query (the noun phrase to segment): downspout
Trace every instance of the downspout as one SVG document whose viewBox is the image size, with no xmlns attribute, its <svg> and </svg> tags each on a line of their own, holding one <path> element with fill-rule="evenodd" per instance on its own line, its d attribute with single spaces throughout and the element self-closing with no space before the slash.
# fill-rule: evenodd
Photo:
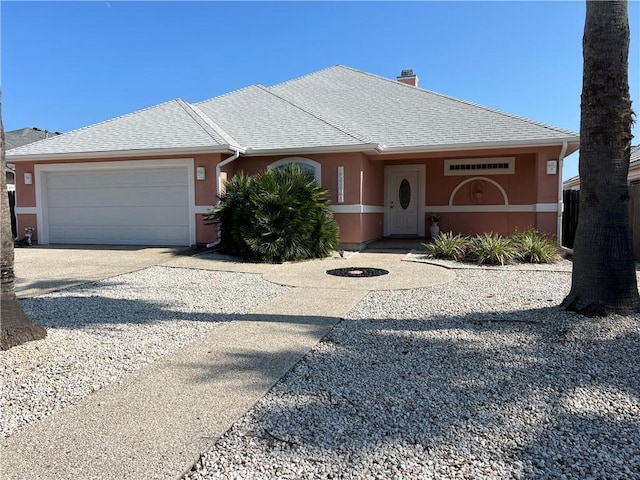
<svg viewBox="0 0 640 480">
<path fill-rule="evenodd" d="M 568 142 L 564 139 L 558 161 L 558 192 L 557 215 L 557 238 L 558 246 L 562 248 L 562 240 L 563 212 L 564 208 L 563 199 L 563 163 L 566 152 L 568 148 Z"/>
<path fill-rule="evenodd" d="M 217 164 L 216 169 L 217 191 L 217 196 L 219 197 L 222 190 L 221 168 L 234 161 L 239 158 L 240 154 L 240 150 L 234 149 L 234 153 L 229 157 L 221 162 Z"/>
<path fill-rule="evenodd" d="M 238 159 L 240 155 L 240 150 L 236 149 L 232 149 L 234 153 L 232 155 L 216 165 L 216 175 L 217 195 L 219 199 L 223 186 L 221 176 L 221 168 Z M 213 242 L 206 245 L 206 248 L 211 248 L 220 244 L 221 240 L 220 236 L 220 232 L 218 230 L 218 238 Z"/>
</svg>

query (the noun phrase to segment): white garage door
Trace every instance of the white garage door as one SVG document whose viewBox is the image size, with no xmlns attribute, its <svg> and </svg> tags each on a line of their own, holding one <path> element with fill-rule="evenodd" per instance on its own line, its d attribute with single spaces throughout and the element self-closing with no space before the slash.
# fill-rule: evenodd
<svg viewBox="0 0 640 480">
<path fill-rule="evenodd" d="M 189 245 L 189 205 L 187 169 L 180 167 L 170 168 L 135 169 L 92 171 L 49 172 L 46 176 L 47 212 L 50 243 L 142 245 Z"/>
</svg>

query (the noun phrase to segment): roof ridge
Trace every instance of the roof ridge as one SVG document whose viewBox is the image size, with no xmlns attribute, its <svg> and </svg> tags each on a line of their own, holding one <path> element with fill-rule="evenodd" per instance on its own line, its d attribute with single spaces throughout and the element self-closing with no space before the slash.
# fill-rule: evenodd
<svg viewBox="0 0 640 480">
<path fill-rule="evenodd" d="M 334 122 L 328 120 L 322 116 L 314 112 L 308 110 L 298 105 L 294 102 L 275 93 L 270 90 L 271 87 L 265 87 L 261 85 L 255 85 L 267 93 L 303 112 L 313 117 L 335 129 L 365 144 L 379 143 L 370 140 L 354 131 L 349 130 Z"/>
<path fill-rule="evenodd" d="M 329 67 L 328 67 L 312 72 L 280 82 L 270 86 L 271 87 L 265 87 L 269 89 L 270 89 L 296 81 L 325 71 L 333 69 L 337 67 L 343 67 L 342 65 L 334 65 Z"/>
<path fill-rule="evenodd" d="M 232 135 L 227 132 L 214 121 L 204 112 L 199 107 L 181 99 L 177 99 L 178 104 L 203 128 L 203 130 L 217 142 L 218 142 L 214 135 L 218 135 L 222 140 L 226 141 L 228 145 L 241 148 L 240 142 L 237 141 Z"/>
<path fill-rule="evenodd" d="M 512 118 L 523 121 L 558 132 L 572 135 L 576 135 L 576 132 L 575 132 L 531 119 L 523 116 L 513 114 L 479 104 L 424 88 L 417 87 L 394 80 L 390 78 L 368 72 L 367 71 L 359 70 L 349 66 L 337 65 L 339 67 L 350 70 L 356 73 L 359 73 L 400 86 L 403 88 L 409 88 L 413 90 L 430 94 L 444 98 L 495 113 Z M 318 73 L 323 70 L 318 71 L 313 73 Z"/>
<path fill-rule="evenodd" d="M 251 89 L 258 87 L 264 87 L 260 84 L 251 84 L 222 94 L 212 97 L 206 99 L 195 103 L 190 104 L 193 105 L 198 105 L 214 100 L 226 97 L 241 91 Z"/>
</svg>

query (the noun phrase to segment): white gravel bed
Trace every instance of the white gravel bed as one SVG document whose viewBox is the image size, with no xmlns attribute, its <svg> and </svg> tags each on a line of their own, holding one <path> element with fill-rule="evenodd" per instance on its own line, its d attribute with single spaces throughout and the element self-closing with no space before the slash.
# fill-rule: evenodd
<svg viewBox="0 0 640 480">
<path fill-rule="evenodd" d="M 196 339 L 237 315 L 250 312 L 261 304 L 285 292 L 289 289 L 266 282 L 258 275 L 163 267 L 152 267 L 140 271 L 38 297 L 21 300 L 24 309 L 34 321 L 47 327 L 47 339 L 25 344 L 0 353 L 0 434 L 5 437 L 67 405 L 75 403 L 89 394 Z"/>
<path fill-rule="evenodd" d="M 569 291 L 571 272 L 553 272 L 474 269 L 456 271 L 457 278 L 449 284 L 413 290 L 371 292 L 345 319 L 202 457 L 185 479 L 542 479 L 640 479 L 640 316 L 587 319 L 556 307 Z"/>
</svg>

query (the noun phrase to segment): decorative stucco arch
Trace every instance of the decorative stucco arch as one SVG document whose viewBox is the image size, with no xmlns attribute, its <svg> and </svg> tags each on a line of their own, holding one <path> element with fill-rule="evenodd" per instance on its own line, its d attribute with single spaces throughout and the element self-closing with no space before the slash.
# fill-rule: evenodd
<svg viewBox="0 0 640 480">
<path fill-rule="evenodd" d="M 504 205 L 509 205 L 508 197 L 506 192 L 502 186 L 496 181 L 486 177 L 472 177 L 460 182 L 452 192 L 449 199 L 449 206 L 453 206 L 453 201 L 457 192 L 461 189 L 460 188 L 468 183 L 479 180 L 488 182 L 495 186 L 499 190 L 503 197 L 504 201 Z"/>
</svg>

